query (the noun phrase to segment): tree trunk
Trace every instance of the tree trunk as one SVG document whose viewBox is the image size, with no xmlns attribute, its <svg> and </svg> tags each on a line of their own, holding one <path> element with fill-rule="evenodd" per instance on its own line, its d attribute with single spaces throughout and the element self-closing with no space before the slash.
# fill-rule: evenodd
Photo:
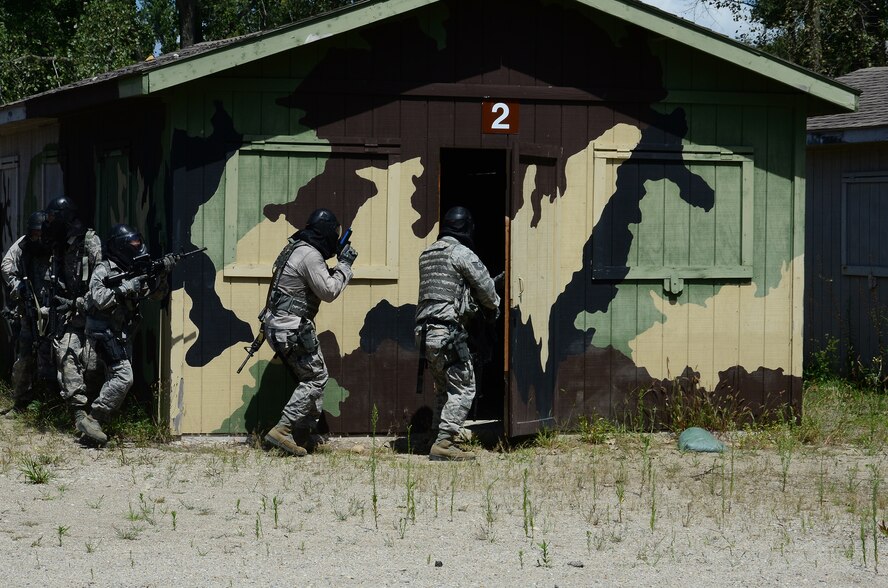
<svg viewBox="0 0 888 588">
<path fill-rule="evenodd" d="M 199 13 L 198 0 L 176 0 L 176 6 L 179 18 L 180 48 L 186 48 L 202 41 L 201 23 Z"/>
<path fill-rule="evenodd" d="M 811 69 L 819 73 L 823 73 L 822 60 L 822 30 L 820 8 L 820 3 L 816 0 L 809 0 L 807 11 L 808 15 L 808 37 L 810 41 L 810 51 Z"/>
</svg>

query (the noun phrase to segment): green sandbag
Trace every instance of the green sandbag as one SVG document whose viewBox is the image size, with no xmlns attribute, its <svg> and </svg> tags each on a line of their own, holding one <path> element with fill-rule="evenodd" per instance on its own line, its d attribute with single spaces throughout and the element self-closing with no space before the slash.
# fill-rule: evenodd
<svg viewBox="0 0 888 588">
<path fill-rule="evenodd" d="M 724 444 L 716 439 L 713 435 L 704 429 L 697 427 L 692 427 L 683 431 L 680 435 L 678 441 L 678 448 L 682 451 L 688 451 L 714 453 L 722 453 L 725 448 Z"/>
</svg>

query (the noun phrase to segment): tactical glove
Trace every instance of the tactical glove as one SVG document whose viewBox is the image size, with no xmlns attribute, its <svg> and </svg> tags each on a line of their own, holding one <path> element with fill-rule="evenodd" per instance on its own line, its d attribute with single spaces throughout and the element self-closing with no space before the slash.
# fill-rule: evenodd
<svg viewBox="0 0 888 588">
<path fill-rule="evenodd" d="M 131 298 L 139 297 L 138 296 L 141 290 L 141 280 L 137 278 L 126 279 L 121 281 L 117 289 L 123 296 Z"/>
<path fill-rule="evenodd" d="M 177 264 L 181 257 L 180 255 L 174 254 L 167 254 L 162 258 L 162 262 L 164 267 L 164 271 L 168 273 L 172 271 L 173 267 Z"/>
<path fill-rule="evenodd" d="M 498 318 L 499 318 L 500 312 L 498 307 L 492 309 L 487 307 L 483 307 L 482 313 L 484 318 L 486 322 L 491 323 L 495 323 Z"/>
<path fill-rule="evenodd" d="M 338 256 L 338 261 L 344 264 L 351 266 L 357 257 L 358 255 L 357 251 L 350 244 L 346 244 L 341 251 Z"/>
<path fill-rule="evenodd" d="M 75 303 L 74 300 L 66 298 L 59 296 L 54 297 L 55 302 L 56 310 L 61 313 L 66 313 L 73 308 Z"/>
</svg>

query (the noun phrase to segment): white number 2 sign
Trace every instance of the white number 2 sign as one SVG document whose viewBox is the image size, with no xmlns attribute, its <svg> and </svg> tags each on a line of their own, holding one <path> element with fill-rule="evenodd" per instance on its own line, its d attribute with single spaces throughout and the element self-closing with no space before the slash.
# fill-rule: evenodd
<svg viewBox="0 0 888 588">
<path fill-rule="evenodd" d="M 514 102 L 496 101 L 482 101 L 482 133 L 505 134 L 514 134 L 518 133 L 520 120 L 519 111 L 520 105 Z"/>
</svg>

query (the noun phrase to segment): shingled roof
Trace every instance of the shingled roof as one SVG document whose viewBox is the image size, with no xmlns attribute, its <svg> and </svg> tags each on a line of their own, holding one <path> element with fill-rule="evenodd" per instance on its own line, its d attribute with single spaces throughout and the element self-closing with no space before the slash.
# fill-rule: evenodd
<svg viewBox="0 0 888 588">
<path fill-rule="evenodd" d="M 0 107 L 0 126 L 46 117 L 55 117 L 62 113 L 118 99 L 149 95 L 163 90 L 332 36 L 434 4 L 441 0 L 363 0 L 334 11 L 274 29 L 224 40 L 205 43 L 58 88 Z M 784 61 L 636 0 L 574 0 L 580 4 L 595 9 L 763 76 L 809 96 L 809 113 L 854 109 L 858 103 L 856 94 L 844 85 L 788 62 Z"/>
<path fill-rule="evenodd" d="M 813 117 L 809 118 L 807 122 L 808 131 L 821 131 L 851 129 L 861 129 L 888 126 L 888 67 L 871 67 L 857 70 L 846 75 L 839 77 L 837 81 L 861 91 L 858 110 L 854 112 Z"/>
</svg>

